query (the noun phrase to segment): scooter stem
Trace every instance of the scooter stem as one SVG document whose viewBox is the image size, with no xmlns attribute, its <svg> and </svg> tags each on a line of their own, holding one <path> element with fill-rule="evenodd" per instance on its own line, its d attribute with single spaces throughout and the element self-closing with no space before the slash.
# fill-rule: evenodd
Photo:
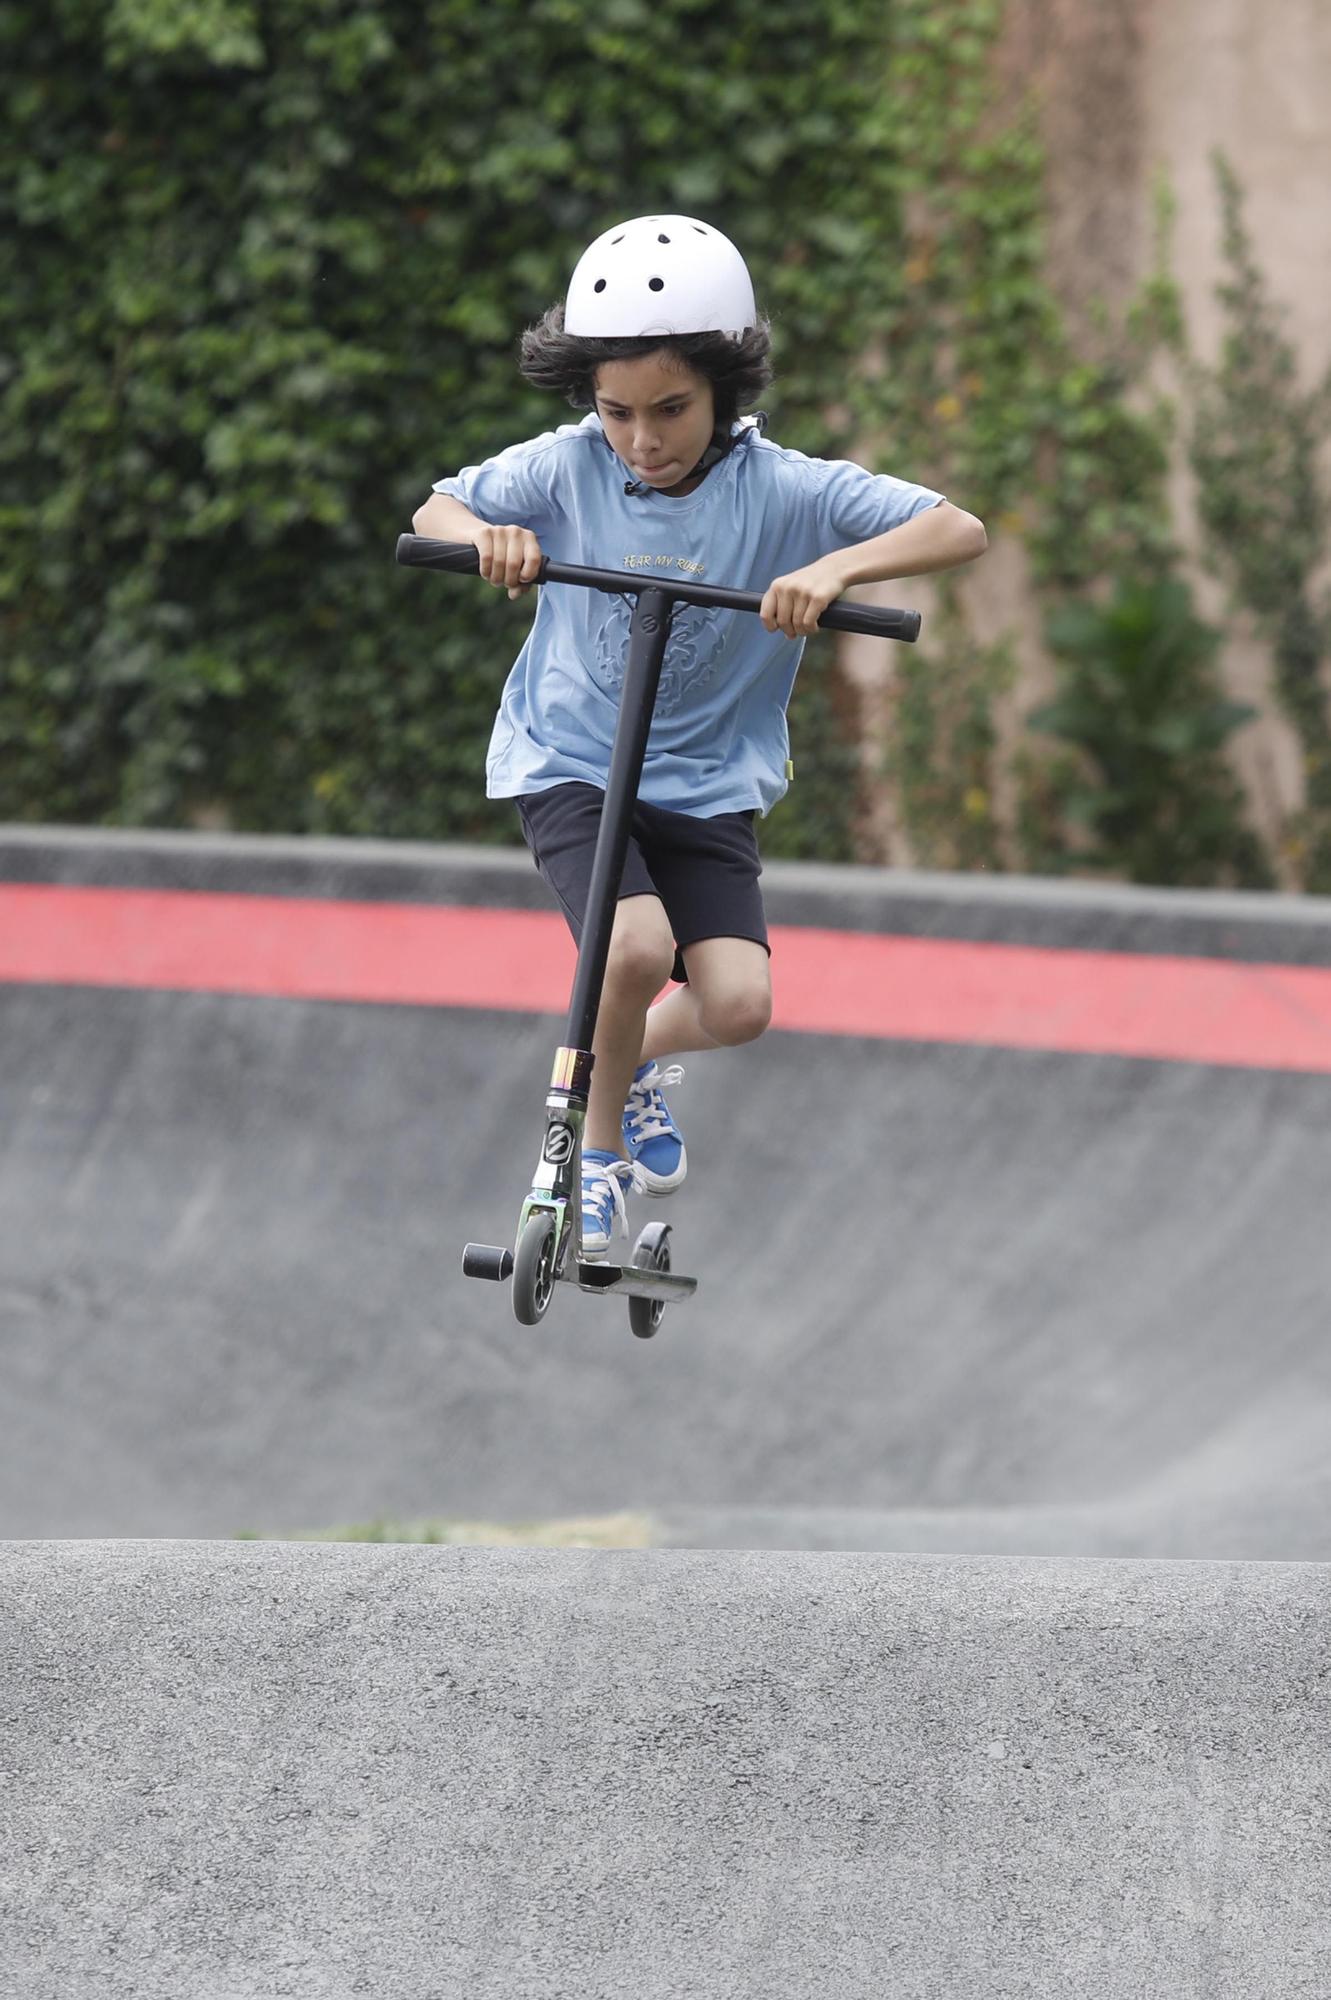
<svg viewBox="0 0 1331 2000">
<path fill-rule="evenodd" d="M 586 902 L 586 923 L 580 943 L 565 1036 L 568 1048 L 590 1052 L 593 1044 L 623 868 L 661 670 L 674 612 L 674 601 L 665 589 L 648 585 L 639 591 L 631 622 L 627 664 Z"/>
</svg>

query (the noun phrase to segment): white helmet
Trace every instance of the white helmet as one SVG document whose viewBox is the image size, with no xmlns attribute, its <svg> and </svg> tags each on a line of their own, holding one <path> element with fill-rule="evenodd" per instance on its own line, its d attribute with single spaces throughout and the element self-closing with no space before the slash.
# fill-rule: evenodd
<svg viewBox="0 0 1331 2000">
<path fill-rule="evenodd" d="M 581 256 L 570 281 L 564 311 L 564 331 L 570 335 L 597 338 L 649 337 L 716 331 L 737 335 L 756 325 L 757 316 L 753 288 L 744 260 L 732 242 L 718 230 L 693 218 L 679 215 L 657 215 L 632 219 L 602 233 Z"/>
</svg>

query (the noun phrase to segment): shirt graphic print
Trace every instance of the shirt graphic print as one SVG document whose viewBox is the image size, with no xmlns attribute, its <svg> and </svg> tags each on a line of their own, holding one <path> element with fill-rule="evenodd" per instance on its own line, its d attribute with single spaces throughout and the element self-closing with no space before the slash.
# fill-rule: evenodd
<svg viewBox="0 0 1331 2000">
<path fill-rule="evenodd" d="M 701 692 L 711 681 L 722 656 L 725 640 L 724 620 L 736 614 L 720 609 L 678 604 L 676 608 L 663 662 L 654 712 L 659 718 L 674 715 L 686 697 Z M 593 669 L 597 683 L 609 694 L 617 698 L 622 688 L 628 656 L 632 605 L 628 599 L 612 598 L 596 635 Z"/>
</svg>

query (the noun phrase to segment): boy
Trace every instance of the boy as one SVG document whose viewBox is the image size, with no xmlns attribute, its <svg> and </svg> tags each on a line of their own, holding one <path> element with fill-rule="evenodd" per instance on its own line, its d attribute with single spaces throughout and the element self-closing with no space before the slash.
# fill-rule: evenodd
<svg viewBox="0 0 1331 2000">
<path fill-rule="evenodd" d="M 823 610 L 853 584 L 932 572 L 978 557 L 987 544 L 982 524 L 927 488 L 783 449 L 762 436 L 764 419 L 739 417 L 771 380 L 769 332 L 738 249 L 709 224 L 676 215 L 636 218 L 602 234 L 578 261 L 565 299 L 523 336 L 520 366 L 525 377 L 591 414 L 439 482 L 412 522 L 418 534 L 475 544 L 481 575 L 516 598 L 532 585 L 542 559 L 697 577 L 765 593 L 759 617 L 677 606 L 652 722 L 603 988 L 583 1152 L 584 1251 L 602 1256 L 626 1224 L 624 1188 L 664 1195 L 686 1177 L 684 1139 L 661 1094 L 684 1075 L 665 1056 L 745 1042 L 762 1034 L 770 1019 L 769 957 L 753 824 L 787 789 L 786 709 L 802 649 Z M 601 593 L 549 585 L 504 690 L 487 758 L 487 795 L 515 798 L 527 844 L 577 938 L 581 928 L 625 662 L 630 604 Z M 672 977 L 676 990 L 651 1004 Z"/>
</svg>

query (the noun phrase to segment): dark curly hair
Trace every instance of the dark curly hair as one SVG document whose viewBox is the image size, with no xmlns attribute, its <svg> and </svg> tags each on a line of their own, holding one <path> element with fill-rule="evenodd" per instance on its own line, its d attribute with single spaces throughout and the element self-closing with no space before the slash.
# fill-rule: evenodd
<svg viewBox="0 0 1331 2000">
<path fill-rule="evenodd" d="M 770 358 L 770 323 L 764 319 L 738 337 L 718 332 L 601 339 L 565 333 L 563 301 L 554 305 L 521 336 L 519 365 L 522 374 L 532 385 L 562 393 L 572 408 L 586 410 L 594 407 L 597 370 L 604 361 L 632 359 L 666 349 L 712 383 L 718 427 L 728 428 L 742 410 L 752 405 L 774 378 Z"/>
</svg>

